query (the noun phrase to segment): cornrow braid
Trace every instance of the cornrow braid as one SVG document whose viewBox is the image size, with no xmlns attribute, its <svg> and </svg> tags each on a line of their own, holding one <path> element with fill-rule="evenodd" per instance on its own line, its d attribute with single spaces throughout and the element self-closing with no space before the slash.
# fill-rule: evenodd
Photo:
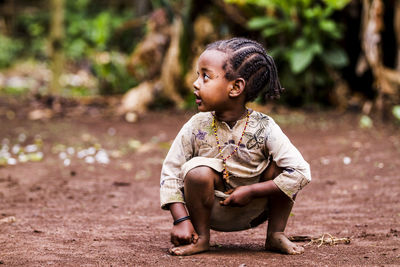
<svg viewBox="0 0 400 267">
<path fill-rule="evenodd" d="M 234 38 L 227 40 L 222 40 L 212 43 L 207 46 L 206 50 L 217 50 L 225 53 L 228 55 L 228 59 L 223 67 L 226 73 L 224 77 L 230 81 L 239 78 L 243 78 L 246 82 L 245 90 L 246 96 L 246 102 L 255 100 L 258 96 L 262 96 L 264 98 L 278 98 L 284 89 L 280 84 L 275 63 L 272 57 L 268 55 L 262 45 L 255 41 L 244 38 Z"/>
</svg>

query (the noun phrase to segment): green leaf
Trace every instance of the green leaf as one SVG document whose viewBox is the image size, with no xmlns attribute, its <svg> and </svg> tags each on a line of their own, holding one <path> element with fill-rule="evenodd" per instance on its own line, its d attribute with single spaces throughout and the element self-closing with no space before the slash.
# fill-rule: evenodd
<svg viewBox="0 0 400 267">
<path fill-rule="evenodd" d="M 269 17 L 255 17 L 248 22 L 248 27 L 251 29 L 261 29 L 265 27 L 273 25 L 277 23 L 277 21 L 275 18 Z"/>
<path fill-rule="evenodd" d="M 319 25 L 320 29 L 328 33 L 333 32 L 337 30 L 337 26 L 335 22 L 331 20 L 326 19 L 319 21 Z"/>
<path fill-rule="evenodd" d="M 308 45 L 309 44 L 307 39 L 303 37 L 301 37 L 297 39 L 294 44 L 293 47 L 297 49 L 302 49 Z"/>
<path fill-rule="evenodd" d="M 338 10 L 342 9 L 352 0 L 323 0 L 324 3 L 329 7 L 331 7 Z"/>
<path fill-rule="evenodd" d="M 306 49 L 298 50 L 294 50 L 290 56 L 290 62 L 291 70 L 295 73 L 299 73 L 306 69 L 311 63 L 313 59 L 314 55 L 314 51 L 313 50 L 309 48 L 304 48 Z"/>
<path fill-rule="evenodd" d="M 332 37 L 335 39 L 337 39 L 341 38 L 342 34 L 341 30 L 338 24 L 332 20 L 328 19 L 324 19 L 320 21 L 318 25 L 321 30 L 327 33 Z"/>
<path fill-rule="evenodd" d="M 262 31 L 262 36 L 265 37 L 270 37 L 277 34 L 281 32 L 281 29 L 280 29 L 276 27 L 274 28 L 267 28 Z"/>
<path fill-rule="evenodd" d="M 84 56 L 85 51 L 87 51 L 87 44 L 84 40 L 80 38 L 76 38 L 68 45 L 66 51 L 68 56 L 69 56 L 74 59 L 77 59 Z"/>
<path fill-rule="evenodd" d="M 323 61 L 327 64 L 334 67 L 340 68 L 346 66 L 348 63 L 348 58 L 346 54 L 343 49 L 337 48 L 333 48 L 335 49 L 328 50 L 321 54 Z"/>
<path fill-rule="evenodd" d="M 322 53 L 323 53 L 323 46 L 319 43 L 313 43 L 310 48 L 313 51 L 314 55 L 318 55 Z"/>
</svg>

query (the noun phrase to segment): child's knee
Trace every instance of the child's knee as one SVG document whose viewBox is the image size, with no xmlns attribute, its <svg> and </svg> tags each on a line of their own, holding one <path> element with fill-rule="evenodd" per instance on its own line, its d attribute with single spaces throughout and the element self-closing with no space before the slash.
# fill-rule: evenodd
<svg viewBox="0 0 400 267">
<path fill-rule="evenodd" d="M 199 185 L 214 184 L 215 180 L 217 179 L 218 173 L 213 170 L 212 168 L 205 166 L 200 166 L 189 170 L 184 178 L 184 180 L 185 184 L 190 183 L 190 184 Z"/>
</svg>

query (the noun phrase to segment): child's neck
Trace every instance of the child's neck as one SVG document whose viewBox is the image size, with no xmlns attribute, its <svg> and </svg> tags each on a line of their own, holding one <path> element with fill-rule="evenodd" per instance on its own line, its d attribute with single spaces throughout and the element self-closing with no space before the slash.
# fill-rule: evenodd
<svg viewBox="0 0 400 267">
<path fill-rule="evenodd" d="M 226 122 L 231 128 L 235 125 L 237 121 L 245 117 L 246 116 L 247 108 L 244 106 L 239 109 L 222 111 L 223 112 L 215 112 L 215 115 L 218 120 Z"/>
</svg>

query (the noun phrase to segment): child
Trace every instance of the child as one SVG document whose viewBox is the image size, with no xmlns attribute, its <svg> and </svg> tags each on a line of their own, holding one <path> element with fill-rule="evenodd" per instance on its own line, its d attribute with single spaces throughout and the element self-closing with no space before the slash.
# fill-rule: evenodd
<svg viewBox="0 0 400 267">
<path fill-rule="evenodd" d="M 237 231 L 254 227 L 268 219 L 268 225 L 265 248 L 287 254 L 300 254 L 305 249 L 291 242 L 283 233 L 297 192 L 311 181 L 309 165 L 273 120 L 265 114 L 246 108 L 245 104 L 259 96 L 266 97 L 278 97 L 283 90 L 280 85 L 274 61 L 257 42 L 242 38 L 235 38 L 228 40 L 218 41 L 209 45 L 199 58 L 197 65 L 198 79 L 193 83 L 199 113 L 193 116 L 183 127 L 175 139 L 164 162 L 161 175 L 160 192 L 161 207 L 170 211 L 174 221 L 170 241 L 176 246 L 170 249 L 172 255 L 189 255 L 209 250 L 210 229 L 221 231 Z"/>
</svg>

